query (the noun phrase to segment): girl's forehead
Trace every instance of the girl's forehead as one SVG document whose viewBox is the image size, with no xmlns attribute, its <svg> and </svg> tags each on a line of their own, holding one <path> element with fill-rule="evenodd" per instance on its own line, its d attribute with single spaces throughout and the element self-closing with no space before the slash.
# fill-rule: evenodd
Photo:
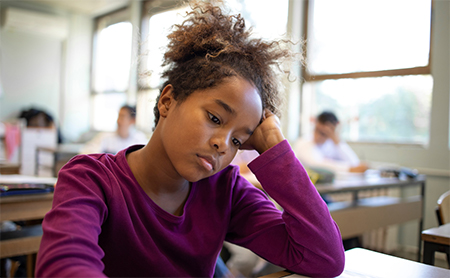
<svg viewBox="0 0 450 278">
<path fill-rule="evenodd" d="M 195 92 L 192 94 L 196 94 L 198 98 L 203 99 L 206 101 L 213 102 L 217 104 L 225 104 L 232 108 L 232 106 L 238 107 L 241 106 L 254 106 L 259 109 L 262 115 L 262 99 L 256 88 L 247 81 L 243 79 L 239 78 L 234 78 L 234 80 L 226 82 L 214 87 L 201 90 Z"/>
<path fill-rule="evenodd" d="M 223 111 L 228 114 L 248 120 L 255 121 L 257 126 L 263 115 L 263 107 L 262 100 L 256 88 L 252 84 L 245 80 L 240 78 L 235 78 L 231 80 L 214 87 L 202 90 L 196 91 L 189 97 L 191 100 L 193 105 L 200 104 L 210 107 L 214 107 Z"/>
</svg>

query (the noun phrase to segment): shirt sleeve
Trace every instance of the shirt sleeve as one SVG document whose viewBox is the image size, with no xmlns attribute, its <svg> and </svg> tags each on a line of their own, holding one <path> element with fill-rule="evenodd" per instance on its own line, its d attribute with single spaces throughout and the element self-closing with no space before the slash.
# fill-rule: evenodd
<svg viewBox="0 0 450 278">
<path fill-rule="evenodd" d="M 101 260 L 105 253 L 98 244 L 98 237 L 101 231 L 101 225 L 108 215 L 102 188 L 98 185 L 108 181 L 106 175 L 102 175 L 104 169 L 94 160 L 86 156 L 80 156 L 75 158 L 60 171 L 55 189 L 52 209 L 46 214 L 42 226 L 44 231 L 38 255 L 36 266 L 36 277 L 106 277 L 103 273 L 104 266 Z"/>
<path fill-rule="evenodd" d="M 341 142 L 336 146 L 336 150 L 343 161 L 347 162 L 347 163 L 352 166 L 356 166 L 361 162 L 356 154 L 347 143 L 343 142 Z"/>
<path fill-rule="evenodd" d="M 275 264 L 297 273 L 310 276 L 331 277 L 338 276 L 343 270 L 345 257 L 340 233 L 338 227 L 331 217 L 326 205 L 310 180 L 306 172 L 290 147 L 289 143 L 285 140 L 262 154 L 262 155 L 248 165 L 257 178 L 266 192 L 283 208 L 283 213 L 276 209 L 270 201 L 259 196 L 257 192 L 248 189 L 236 198 L 234 206 L 234 215 L 231 220 L 229 240 L 251 250 L 267 260 Z M 246 181 L 238 178 L 237 183 L 245 183 Z"/>
</svg>

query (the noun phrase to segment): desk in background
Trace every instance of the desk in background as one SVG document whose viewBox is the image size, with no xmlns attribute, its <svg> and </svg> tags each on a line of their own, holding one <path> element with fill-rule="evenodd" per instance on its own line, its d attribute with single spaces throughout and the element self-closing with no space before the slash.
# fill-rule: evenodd
<svg viewBox="0 0 450 278">
<path fill-rule="evenodd" d="M 339 226 L 343 239 L 354 237 L 371 230 L 391 225 L 404 223 L 413 220 L 419 220 L 418 239 L 418 261 L 420 261 L 421 247 L 421 241 L 420 237 L 423 227 L 424 201 L 425 188 L 426 180 L 425 176 L 421 175 L 414 179 L 382 178 L 377 176 L 357 179 L 341 180 L 336 180 L 332 183 L 328 184 L 319 184 L 315 186 L 320 194 L 337 194 L 346 192 L 352 194 L 352 200 L 349 202 L 339 202 L 330 204 L 329 209 L 333 218 Z M 372 190 L 399 188 L 406 188 L 409 187 L 419 187 L 419 195 L 408 197 L 399 197 L 381 196 L 365 198 L 360 198 L 359 195 L 365 191 Z"/>
<path fill-rule="evenodd" d="M 343 239 L 347 239 L 358 236 L 366 232 L 391 225 L 404 223 L 413 220 L 419 220 L 418 239 L 418 261 L 420 261 L 420 257 L 422 245 L 420 236 L 423 228 L 424 198 L 426 179 L 423 174 L 414 179 L 383 178 L 376 175 L 366 176 L 362 175 L 356 176 L 357 175 L 342 179 L 336 179 L 333 183 L 317 184 L 316 187 L 319 193 L 328 195 L 344 193 L 350 193 L 352 196 L 352 200 L 348 202 L 336 202 L 328 205 L 330 213 L 334 220 L 338 225 Z M 405 188 L 407 187 L 420 187 L 420 193 L 416 196 L 401 198 L 386 196 L 381 196 L 365 198 L 360 198 L 360 194 L 365 191 L 372 190 L 398 188 Z M 245 174 L 244 177 L 257 187 L 263 189 L 253 174 Z"/>
<path fill-rule="evenodd" d="M 0 221 L 4 221 L 8 220 L 13 221 L 23 221 L 30 220 L 43 219 L 46 213 L 51 209 L 53 198 L 53 193 L 46 193 L 42 194 L 19 195 L 0 197 Z"/>
<path fill-rule="evenodd" d="M 6 163 L 1 163 L 0 161 L 0 175 L 6 175 L 19 174 L 20 172 L 20 164 Z"/>
<path fill-rule="evenodd" d="M 432 278 L 446 278 L 450 277 L 450 270 L 396 257 L 360 248 L 355 248 L 345 252 L 345 257 L 346 259 L 344 271 L 338 278 L 362 277 L 395 278 L 403 277 L 414 278 L 434 277 Z M 305 278 L 306 276 L 296 274 L 292 274 L 286 271 L 283 271 L 261 277 L 262 278 L 278 278 L 282 277 L 289 278 Z"/>
<path fill-rule="evenodd" d="M 45 193 L 41 194 L 29 194 L 5 196 L 0 197 L 0 221 L 21 221 L 38 220 L 43 219 L 46 213 L 51 209 L 53 200 L 53 193 Z M 23 255 L 27 255 L 27 264 L 31 266 L 27 268 L 28 277 L 32 277 L 34 273 L 35 254 L 39 248 L 42 236 L 42 229 L 40 225 L 34 225 L 32 226 L 23 226 L 21 230 L 10 232 L 4 232 L 0 238 L 0 258 L 5 258 Z M 50 184 L 56 184 L 56 178 L 39 178 L 27 176 L 15 175 L 7 175 L 5 176 L 0 176 L 0 183 L 30 183 L 34 182 Z"/>
<path fill-rule="evenodd" d="M 421 237 L 424 242 L 424 255 L 423 262 L 427 264 L 434 265 L 435 256 L 435 252 L 442 252 L 447 254 L 447 260 L 450 268 L 450 262 L 449 258 L 450 250 L 450 223 L 437 227 L 428 229 L 422 232 L 422 237 Z"/>
<path fill-rule="evenodd" d="M 83 144 L 67 144 L 57 144 L 56 148 L 40 147 L 36 148 L 36 152 L 35 175 L 39 176 L 40 172 L 44 172 L 50 170 L 50 176 L 56 177 L 60 169 L 73 157 L 78 154 L 83 146 Z"/>
</svg>

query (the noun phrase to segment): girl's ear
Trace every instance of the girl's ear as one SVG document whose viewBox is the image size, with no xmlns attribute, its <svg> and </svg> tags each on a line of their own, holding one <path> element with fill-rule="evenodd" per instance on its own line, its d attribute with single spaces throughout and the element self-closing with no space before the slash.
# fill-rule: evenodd
<svg viewBox="0 0 450 278">
<path fill-rule="evenodd" d="M 160 114 L 161 117 L 166 117 L 170 107 L 174 105 L 175 101 L 172 95 L 173 88 L 170 84 L 165 87 L 161 93 L 158 103 L 158 107 Z"/>
</svg>

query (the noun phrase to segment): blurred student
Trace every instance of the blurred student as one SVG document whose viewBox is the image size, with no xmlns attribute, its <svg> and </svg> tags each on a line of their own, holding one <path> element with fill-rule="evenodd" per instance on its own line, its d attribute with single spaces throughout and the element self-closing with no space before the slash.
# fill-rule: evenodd
<svg viewBox="0 0 450 278">
<path fill-rule="evenodd" d="M 368 168 L 365 164 L 361 163 L 358 157 L 348 144 L 341 140 L 338 132 L 340 123 L 335 114 L 331 112 L 325 111 L 318 115 L 315 122 L 313 139 L 301 138 L 294 144 L 294 151 L 301 162 L 306 166 L 324 169 L 334 172 L 365 172 Z"/>
<path fill-rule="evenodd" d="M 58 138 L 58 143 L 62 143 L 63 139 L 60 131 L 58 127 L 57 127 L 53 118 L 49 113 L 43 110 L 36 108 L 33 107 L 28 109 L 22 110 L 18 118 L 23 119 L 25 119 L 27 128 L 28 127 L 45 128 L 55 128 L 57 133 Z"/>
<path fill-rule="evenodd" d="M 136 144 L 146 144 L 148 140 L 147 136 L 142 132 L 135 128 L 136 118 L 136 111 L 135 107 L 125 105 L 120 108 L 117 121 L 117 130 L 114 132 L 103 132 L 98 134 L 91 140 L 87 142 L 81 150 L 80 153 L 84 154 L 95 153 L 110 153 L 114 154 L 123 149 Z"/>
</svg>

